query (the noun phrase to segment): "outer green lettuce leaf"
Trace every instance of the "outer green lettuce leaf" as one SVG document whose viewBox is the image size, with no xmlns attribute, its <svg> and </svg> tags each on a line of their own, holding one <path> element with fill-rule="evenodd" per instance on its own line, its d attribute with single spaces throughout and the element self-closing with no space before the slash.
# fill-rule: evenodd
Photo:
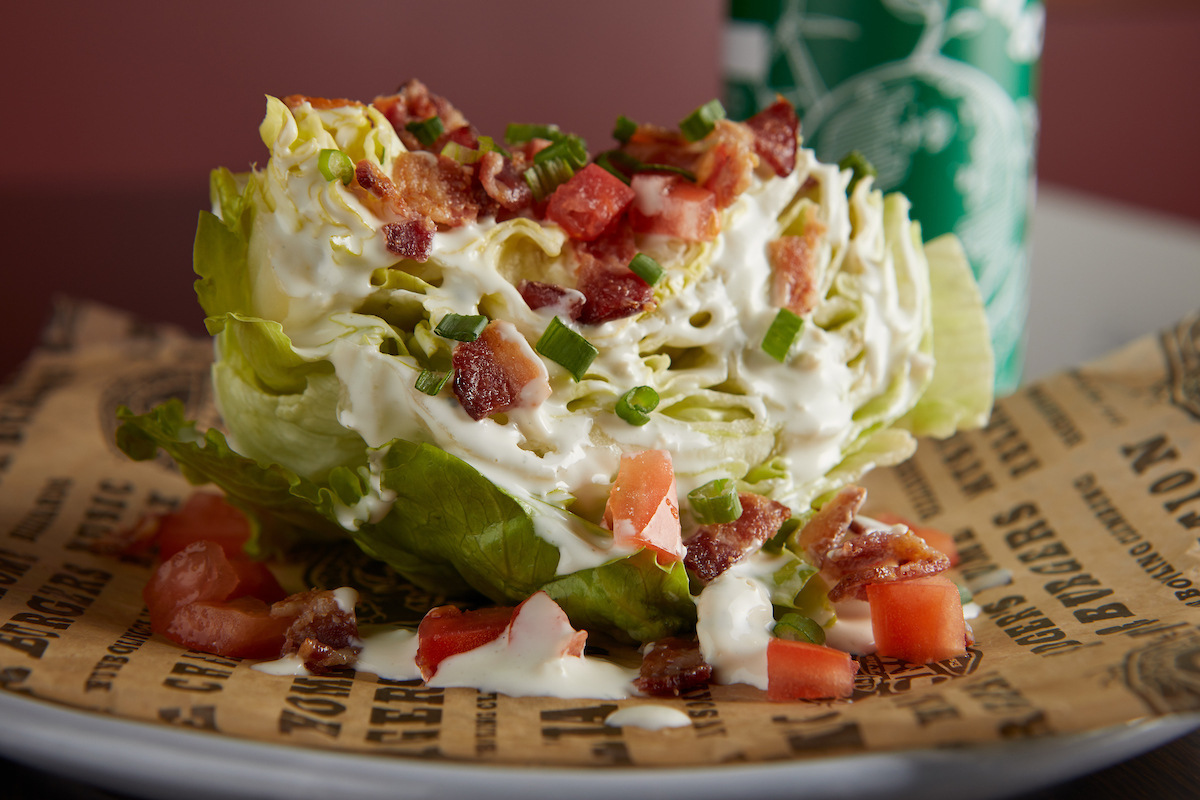
<svg viewBox="0 0 1200 800">
<path fill-rule="evenodd" d="M 652 641 L 693 626 L 696 620 L 695 604 L 690 596 L 688 576 L 681 561 L 666 567 L 658 565 L 652 550 L 642 550 L 632 556 L 558 578 L 542 587 L 566 612 L 576 626 L 591 630 L 623 631 L 636 640 Z"/>
<path fill-rule="evenodd" d="M 926 243 L 925 250 L 929 263 L 932 289 L 933 343 L 936 366 L 932 382 L 916 405 L 899 423 L 918 436 L 948 437 L 960 429 L 980 427 L 986 424 L 991 412 L 993 396 L 993 357 L 986 315 L 978 288 L 959 240 L 950 233 Z"/>
<path fill-rule="evenodd" d="M 225 168 L 212 171 L 210 178 L 210 193 L 214 207 L 220 215 L 201 211 L 193 248 L 193 269 L 199 277 L 195 284 L 198 300 L 208 316 L 215 317 L 230 313 L 250 314 L 252 307 L 247 260 L 249 235 L 256 211 L 251 196 L 256 182 L 252 175 L 235 176 Z"/>
</svg>

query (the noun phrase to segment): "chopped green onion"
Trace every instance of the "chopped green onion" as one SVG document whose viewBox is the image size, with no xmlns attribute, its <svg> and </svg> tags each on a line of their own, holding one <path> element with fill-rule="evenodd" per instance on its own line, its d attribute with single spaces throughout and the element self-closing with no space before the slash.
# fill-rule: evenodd
<svg viewBox="0 0 1200 800">
<path fill-rule="evenodd" d="M 717 121 L 726 118 L 726 112 L 719 100 L 715 99 L 699 107 L 680 122 L 680 131 L 689 142 L 694 142 L 704 138 L 713 130 Z"/>
<path fill-rule="evenodd" d="M 621 151 L 607 151 L 598 155 L 593 162 L 628 185 L 631 181 L 630 176 L 621 170 L 612 163 L 612 157 Z"/>
<path fill-rule="evenodd" d="M 492 136 L 478 136 L 478 143 L 480 152 L 496 151 L 506 158 L 512 158 L 511 153 L 502 147 L 496 144 Z"/>
<path fill-rule="evenodd" d="M 966 605 L 969 603 L 973 602 L 973 594 L 968 587 L 962 584 L 956 584 L 959 594 L 961 605 Z"/>
<path fill-rule="evenodd" d="M 440 117 L 435 115 L 424 120 L 408 122 L 405 126 L 406 130 L 414 135 L 423 146 L 432 146 L 445 131 L 444 125 Z"/>
<path fill-rule="evenodd" d="M 851 194 L 859 181 L 865 177 L 877 177 L 878 172 L 868 159 L 858 150 L 852 150 L 838 162 L 839 170 L 851 169 L 853 174 L 846 193 Z"/>
<path fill-rule="evenodd" d="M 321 149 L 318 158 L 318 167 L 323 177 L 328 181 L 341 180 L 344 185 L 349 185 L 355 174 L 355 166 L 349 157 L 341 151 L 336 149 Z"/>
<path fill-rule="evenodd" d="M 583 378 L 587 370 L 598 354 L 597 348 L 566 325 L 556 316 L 552 320 L 536 344 L 535 351 L 565 368 L 578 381 Z"/>
<path fill-rule="evenodd" d="M 451 313 L 444 316 L 439 322 L 435 329 L 435 333 L 442 337 L 462 342 L 472 342 L 476 340 L 488 323 L 487 317 L 480 315 L 460 315 Z"/>
<path fill-rule="evenodd" d="M 763 544 L 762 549 L 765 552 L 776 555 L 782 553 L 784 547 L 790 538 L 801 526 L 801 520 L 794 517 L 784 521 L 777 533 Z"/>
<path fill-rule="evenodd" d="M 567 135 L 538 152 L 534 157 L 534 164 L 541 164 L 556 159 L 564 160 L 574 171 L 586 166 L 588 160 L 586 145 L 583 140 L 574 135 Z"/>
<path fill-rule="evenodd" d="M 441 151 L 441 155 L 446 156 L 461 164 L 467 165 L 472 164 L 480 160 L 483 154 L 482 150 L 471 149 L 453 141 L 448 141 Z"/>
<path fill-rule="evenodd" d="M 794 613 L 786 613 L 774 625 L 774 634 L 777 638 L 814 644 L 823 645 L 825 641 L 825 630 L 811 618 Z"/>
<path fill-rule="evenodd" d="M 552 159 L 541 163 L 536 163 L 524 171 L 523 175 L 532 192 L 535 201 L 540 202 L 554 192 L 557 187 L 566 182 L 574 175 L 574 171 L 564 159 Z"/>
<path fill-rule="evenodd" d="M 612 136 L 617 140 L 623 143 L 627 142 L 634 134 L 637 130 L 638 124 L 634 121 L 623 115 L 619 115 L 616 121 Z"/>
<path fill-rule="evenodd" d="M 785 361 L 792 345 L 800 331 L 804 321 L 788 309 L 781 309 L 769 328 L 762 343 L 762 349 L 769 355 L 781 363 Z"/>
<path fill-rule="evenodd" d="M 535 138 L 540 138 L 555 141 L 562 139 L 564 135 L 556 124 L 544 125 L 511 123 L 506 127 L 505 140 L 509 145 L 525 143 Z"/>
<path fill-rule="evenodd" d="M 629 269 L 635 273 L 650 286 L 654 286 L 661 278 L 664 273 L 664 268 L 655 260 L 646 254 L 638 252 L 634 257 L 629 264 Z"/>
<path fill-rule="evenodd" d="M 687 169 L 667 164 L 640 162 L 636 172 L 640 173 L 649 172 L 661 172 L 677 174 L 694 183 L 696 182 L 696 177 L 695 173 Z"/>
<path fill-rule="evenodd" d="M 727 478 L 710 481 L 689 493 L 688 498 L 695 518 L 702 524 L 715 524 L 733 522 L 741 516 L 742 510 L 735 481 Z"/>
<path fill-rule="evenodd" d="M 415 384 L 416 389 L 430 396 L 435 396 L 440 392 L 452 373 L 451 371 L 441 372 L 426 369 L 421 372 L 418 377 Z"/>
<path fill-rule="evenodd" d="M 645 425 L 650 419 L 648 414 L 656 408 L 660 399 L 658 393 L 652 388 L 648 386 L 638 386 L 625 393 L 616 404 L 615 411 L 620 418 L 630 424 L 637 426 Z"/>
</svg>

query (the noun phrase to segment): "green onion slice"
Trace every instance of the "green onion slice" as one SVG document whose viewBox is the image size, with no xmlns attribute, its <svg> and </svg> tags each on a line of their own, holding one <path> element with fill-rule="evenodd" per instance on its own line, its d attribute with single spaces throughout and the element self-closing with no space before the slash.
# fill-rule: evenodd
<svg viewBox="0 0 1200 800">
<path fill-rule="evenodd" d="M 547 125 L 511 123 L 506 127 L 505 140 L 509 145 L 525 143 L 534 138 L 540 138 L 555 141 L 562 139 L 564 135 L 557 125 Z"/>
<path fill-rule="evenodd" d="M 973 593 L 965 585 L 955 583 L 958 590 L 961 604 L 965 606 L 969 603 L 973 602 Z"/>
<path fill-rule="evenodd" d="M 452 371 L 441 372 L 426 369 L 421 372 L 418 377 L 415 384 L 416 389 L 430 396 L 435 396 L 439 393 L 450 377 Z"/>
<path fill-rule="evenodd" d="M 552 159 L 541 163 L 536 163 L 524 171 L 523 175 L 532 192 L 535 201 L 540 202 L 553 193 L 558 186 L 568 181 L 575 174 L 572 168 L 564 159 Z"/>
<path fill-rule="evenodd" d="M 472 164 L 482 159 L 483 151 L 469 148 L 453 141 L 448 141 L 441 151 L 441 155 L 446 156 L 461 164 L 467 165 Z"/>
<path fill-rule="evenodd" d="M 790 538 L 801 526 L 801 520 L 794 517 L 784 521 L 777 533 L 765 542 L 761 548 L 765 552 L 775 555 L 781 554 L 785 545 Z"/>
<path fill-rule="evenodd" d="M 621 170 L 613 164 L 612 160 L 614 155 L 621 151 L 605 151 L 595 157 L 593 162 L 627 184 L 631 184 L 631 179 L 629 175 Z"/>
<path fill-rule="evenodd" d="M 762 349 L 769 355 L 781 363 L 785 361 L 790 350 L 803 325 L 803 320 L 788 309 L 781 309 L 769 328 L 762 343 Z"/>
<path fill-rule="evenodd" d="M 637 130 L 638 124 L 634 121 L 623 115 L 619 115 L 615 123 L 614 129 L 612 134 L 615 139 L 623 143 L 627 142 L 634 134 Z"/>
<path fill-rule="evenodd" d="M 582 380 L 587 370 L 598 354 L 598 349 L 580 335 L 566 325 L 556 316 L 552 320 L 536 344 L 535 351 L 565 368 L 577 382 Z"/>
<path fill-rule="evenodd" d="M 630 183 L 629 175 L 646 172 L 663 172 L 677 174 L 694 183 L 697 178 L 692 171 L 673 165 L 643 162 L 636 158 L 620 150 L 610 150 L 599 154 L 595 160 L 597 164 L 625 182 Z"/>
<path fill-rule="evenodd" d="M 630 424 L 637 426 L 644 425 L 650 421 L 649 413 L 656 408 L 660 400 L 658 393 L 651 387 L 643 385 L 633 388 L 622 396 L 616 404 L 615 411 L 620 418 Z"/>
<path fill-rule="evenodd" d="M 435 333 L 442 337 L 462 342 L 472 342 L 476 340 L 488 323 L 487 317 L 480 315 L 460 315 L 451 313 L 444 316 L 439 322 L 435 329 Z"/>
<path fill-rule="evenodd" d="M 775 623 L 774 633 L 777 638 L 821 645 L 825 643 L 825 630 L 811 618 L 794 613 L 786 613 Z"/>
<path fill-rule="evenodd" d="M 445 131 L 444 125 L 440 117 L 435 115 L 424 120 L 408 122 L 405 126 L 406 130 L 414 135 L 423 146 L 432 146 Z"/>
<path fill-rule="evenodd" d="M 349 185 L 355 174 L 355 166 L 349 157 L 341 151 L 336 149 L 321 149 L 318 158 L 318 167 L 323 177 L 328 181 L 341 180 L 344 185 Z"/>
<path fill-rule="evenodd" d="M 689 142 L 694 142 L 704 138 L 713 130 L 717 121 L 726 118 L 726 112 L 719 100 L 714 99 L 696 109 L 680 122 L 680 131 Z"/>
<path fill-rule="evenodd" d="M 512 158 L 511 153 L 504 148 L 498 145 L 492 137 L 488 136 L 478 136 L 478 145 L 481 153 L 490 151 L 494 151 L 499 153 L 506 158 Z"/>
<path fill-rule="evenodd" d="M 846 193 L 851 194 L 859 181 L 865 177 L 877 177 L 878 172 L 868 159 L 858 150 L 852 150 L 838 162 L 839 170 L 851 169 L 853 174 Z"/>
<path fill-rule="evenodd" d="M 710 481 L 689 493 L 688 497 L 695 519 L 702 524 L 715 524 L 733 522 L 741 516 L 742 510 L 735 481 L 727 478 Z"/>
<path fill-rule="evenodd" d="M 681 176 L 691 182 L 695 183 L 697 179 L 695 173 L 689 170 L 674 165 L 654 163 L 640 162 L 639 166 L 636 172 L 640 173 L 649 172 L 659 172 L 676 174 Z"/>
<path fill-rule="evenodd" d="M 629 264 L 629 269 L 635 273 L 650 286 L 654 286 L 661 278 L 664 273 L 664 268 L 655 260 L 646 254 L 638 252 L 634 257 Z"/>
<path fill-rule="evenodd" d="M 585 141 L 574 135 L 567 135 L 538 152 L 534 157 L 534 164 L 540 164 L 557 159 L 563 160 L 575 171 L 587 165 L 588 158 Z"/>
</svg>

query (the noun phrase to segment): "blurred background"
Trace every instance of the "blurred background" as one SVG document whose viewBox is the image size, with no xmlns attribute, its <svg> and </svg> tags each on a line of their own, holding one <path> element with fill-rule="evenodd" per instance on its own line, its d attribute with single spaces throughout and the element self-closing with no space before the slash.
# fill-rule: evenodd
<svg viewBox="0 0 1200 800">
<path fill-rule="evenodd" d="M 257 133 L 266 93 L 341 96 L 369 100 L 416 76 L 450 99 L 482 132 L 500 136 L 507 121 L 555 122 L 586 137 L 594 151 L 607 145 L 616 114 L 671 125 L 701 103 L 721 93 L 720 56 L 724 0 L 610 0 L 602 5 L 537 1 L 404 3 L 381 0 L 175 3 L 129 0 L 118 4 L 69 2 L 16 5 L 6 13 L 7 44 L 0 56 L 9 83 L 0 190 L 6 244 L 0 307 L 0 380 L 10 375 L 36 341 L 57 293 L 92 298 L 202 334 L 202 315 L 191 290 L 191 244 L 198 210 L 207 206 L 207 171 L 220 164 L 238 171 L 266 157 Z M 1192 0 L 1048 0 L 1040 93 L 1039 206 L 1035 216 L 1028 377 L 1098 354 L 1200 306 L 1200 5 Z"/>
</svg>

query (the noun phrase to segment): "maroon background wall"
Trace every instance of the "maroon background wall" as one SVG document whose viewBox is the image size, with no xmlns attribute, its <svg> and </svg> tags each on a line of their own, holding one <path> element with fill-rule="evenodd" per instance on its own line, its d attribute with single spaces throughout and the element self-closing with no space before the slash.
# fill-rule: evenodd
<svg viewBox="0 0 1200 800">
<path fill-rule="evenodd" d="M 501 133 L 507 121 L 554 121 L 587 137 L 594 149 L 606 143 L 615 114 L 671 124 L 719 91 L 720 0 L 610 0 L 602 5 L 524 0 L 450 1 L 422 4 L 383 0 L 258 2 L 219 0 L 181 4 L 136 0 L 117 4 L 70 2 L 23 5 L 6 11 L 6 46 L 0 54 L 6 105 L 1 133 L 0 208 L 6 251 L 0 271 L 0 380 L 35 343 L 55 292 L 90 297 L 201 332 L 200 313 L 191 290 L 190 250 L 197 210 L 207 205 L 207 170 L 220 164 L 237 169 L 266 157 L 257 133 L 265 92 L 371 98 L 416 75 L 453 100 L 483 132 Z M 1042 96 L 1041 179 L 1200 221 L 1200 151 L 1200 5 L 1186 0 L 1049 0 Z"/>
</svg>

